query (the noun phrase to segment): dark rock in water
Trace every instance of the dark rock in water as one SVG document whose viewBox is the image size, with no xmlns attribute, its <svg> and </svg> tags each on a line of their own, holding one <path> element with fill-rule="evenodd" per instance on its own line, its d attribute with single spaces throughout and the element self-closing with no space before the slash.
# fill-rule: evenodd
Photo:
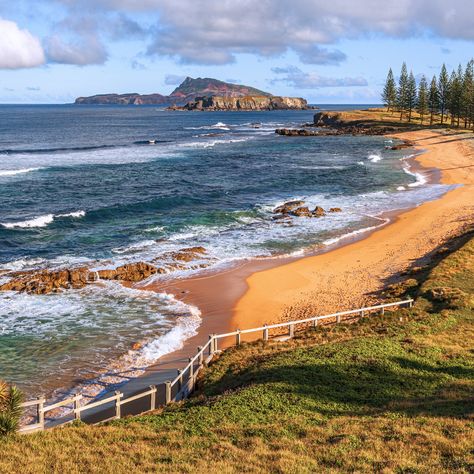
<svg viewBox="0 0 474 474">
<path fill-rule="evenodd" d="M 301 200 L 294 200 L 296 201 L 291 201 L 287 202 L 280 206 L 276 207 L 273 211 L 274 213 L 285 214 L 286 214 L 295 209 L 298 207 L 302 206 L 305 202 Z"/>
<path fill-rule="evenodd" d="M 319 112 L 314 115 L 314 125 L 320 127 L 336 127 L 342 125 L 343 123 L 339 114 L 334 112 L 329 113 L 325 112 Z"/>
<path fill-rule="evenodd" d="M 310 217 L 313 215 L 312 214 L 308 207 L 299 207 L 290 212 L 291 215 L 299 217 Z"/>
<path fill-rule="evenodd" d="M 414 145 L 415 144 L 409 141 L 405 141 L 404 143 L 391 146 L 391 147 L 388 148 L 392 150 L 398 150 L 413 147 Z"/>
<path fill-rule="evenodd" d="M 284 129 L 276 129 L 275 132 L 277 134 L 287 136 L 311 136 L 324 135 L 325 133 L 321 133 L 317 131 L 313 130 L 301 129 L 288 129 L 282 128 Z"/>
<path fill-rule="evenodd" d="M 322 207 L 318 206 L 316 206 L 314 210 L 312 212 L 312 216 L 317 217 L 322 217 L 326 215 L 325 211 Z"/>
<path fill-rule="evenodd" d="M 331 213 L 342 212 L 342 209 L 337 207 L 332 207 L 334 208 L 330 208 L 329 211 Z"/>
<path fill-rule="evenodd" d="M 62 289 L 67 289 L 71 288 L 78 289 L 83 287 L 87 284 L 89 271 L 87 268 L 78 268 L 74 269 L 47 270 L 16 272 L 10 274 L 12 279 L 0 286 L 0 291 L 11 291 L 24 292 L 32 294 L 46 294 L 60 291 Z"/>
<path fill-rule="evenodd" d="M 199 246 L 194 247 L 185 248 L 171 254 L 172 258 L 179 261 L 189 262 L 198 258 L 198 256 L 206 253 L 206 248 Z"/>
<path fill-rule="evenodd" d="M 156 273 L 165 273 L 165 270 L 144 262 L 137 262 L 135 263 L 125 264 L 114 269 L 106 270 L 99 270 L 97 273 L 100 279 L 109 280 L 115 280 L 133 282 L 141 281 Z"/>
</svg>

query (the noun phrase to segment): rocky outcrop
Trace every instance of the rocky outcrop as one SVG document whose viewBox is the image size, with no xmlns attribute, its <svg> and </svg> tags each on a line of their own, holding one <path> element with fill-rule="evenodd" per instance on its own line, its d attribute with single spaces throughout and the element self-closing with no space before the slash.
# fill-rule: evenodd
<svg viewBox="0 0 474 474">
<path fill-rule="evenodd" d="M 277 134 L 287 136 L 309 136 L 324 135 L 324 133 L 320 133 L 320 132 L 316 130 L 302 129 L 290 129 L 282 128 L 280 129 L 276 129 L 275 132 Z"/>
<path fill-rule="evenodd" d="M 301 98 L 272 96 L 259 96 L 255 95 L 240 97 L 215 96 L 198 97 L 193 101 L 188 103 L 182 107 L 171 107 L 172 110 L 214 111 L 236 111 L 240 110 L 249 111 L 272 110 L 300 109 L 307 109 L 308 105 L 306 100 Z"/>
<path fill-rule="evenodd" d="M 89 270 L 86 268 L 78 268 L 74 269 L 66 269 L 50 271 L 51 270 L 19 272 L 13 272 L 9 274 L 12 279 L 0 286 L 0 291 L 11 291 L 24 292 L 34 294 L 46 294 L 59 291 L 63 289 L 73 288 L 78 289 L 83 287 L 89 282 Z"/>
<path fill-rule="evenodd" d="M 85 267 L 70 269 L 48 270 L 40 270 L 13 272 L 6 272 L 3 276 L 10 277 L 9 281 L 0 285 L 0 291 L 14 291 L 35 294 L 46 294 L 53 293 L 68 289 L 79 289 L 98 280 L 111 280 L 135 283 L 146 279 L 155 274 L 163 274 L 173 270 L 186 268 L 184 264 L 197 259 L 207 252 L 203 247 L 182 248 L 178 251 L 162 255 L 162 257 L 171 261 L 163 266 L 157 266 L 144 262 L 135 262 L 122 265 L 115 268 L 92 271 Z M 201 264 L 197 267 L 202 268 L 206 264 Z"/>
<path fill-rule="evenodd" d="M 144 262 L 137 262 L 135 263 L 126 264 L 113 269 L 100 270 L 96 272 L 100 279 L 107 280 L 116 280 L 130 282 L 139 282 L 149 277 L 154 274 L 167 272 L 165 270 Z"/>
<path fill-rule="evenodd" d="M 313 122 L 314 120 L 314 126 L 319 127 L 338 127 L 344 124 L 340 114 L 336 112 L 319 112 L 314 115 Z"/>
<path fill-rule="evenodd" d="M 305 202 L 301 200 L 293 200 L 295 201 L 291 201 L 284 203 L 284 204 L 277 207 L 273 210 L 274 213 L 281 214 L 286 214 L 295 209 L 298 207 L 302 206 Z"/>
<path fill-rule="evenodd" d="M 292 215 L 298 217 L 310 217 L 313 215 L 312 214 L 308 207 L 304 206 L 300 207 L 299 207 L 289 213 Z"/>
<path fill-rule="evenodd" d="M 175 260 L 185 262 L 189 262 L 197 259 L 201 255 L 206 254 L 206 248 L 199 246 L 194 247 L 186 248 L 180 250 L 176 252 L 171 252 L 171 257 Z"/>
<path fill-rule="evenodd" d="M 322 217 L 326 215 L 326 211 L 321 207 L 317 206 L 311 211 L 308 206 L 303 206 L 304 201 L 298 200 L 290 201 L 279 206 L 274 209 L 273 212 L 278 215 L 274 217 L 275 220 L 282 219 L 286 218 L 290 216 L 301 217 Z M 329 212 L 341 212 L 343 211 L 339 208 L 334 207 L 329 210 Z"/>
</svg>

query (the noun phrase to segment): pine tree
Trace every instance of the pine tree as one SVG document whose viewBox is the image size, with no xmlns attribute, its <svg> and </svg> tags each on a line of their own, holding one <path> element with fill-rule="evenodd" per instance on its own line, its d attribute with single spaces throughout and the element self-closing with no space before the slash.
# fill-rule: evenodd
<svg viewBox="0 0 474 474">
<path fill-rule="evenodd" d="M 392 70 L 390 67 L 387 77 L 385 85 L 382 94 L 382 99 L 384 104 L 387 108 L 387 112 L 394 109 L 397 97 L 397 92 L 395 80 L 393 74 Z"/>
<path fill-rule="evenodd" d="M 464 121 L 464 128 L 467 128 L 471 121 L 474 110 L 474 61 L 470 60 L 467 65 L 464 73 L 462 81 L 461 102 L 461 116 Z"/>
<path fill-rule="evenodd" d="M 408 75 L 406 63 L 404 62 L 402 65 L 399 81 L 399 85 L 397 93 L 397 106 L 400 112 L 400 121 L 403 117 L 403 114 L 407 107 L 407 102 L 408 80 Z"/>
<path fill-rule="evenodd" d="M 443 124 L 444 118 L 444 113 L 446 109 L 447 105 L 448 98 L 449 92 L 449 79 L 447 71 L 445 64 L 443 64 L 440 73 L 438 82 L 439 100 L 441 112 L 441 124 Z"/>
<path fill-rule="evenodd" d="M 423 75 L 420 80 L 418 91 L 417 110 L 420 115 L 421 124 L 423 124 L 424 117 L 428 112 L 428 105 L 429 107 L 428 98 L 428 86 L 427 81 L 425 76 Z"/>
<path fill-rule="evenodd" d="M 434 115 L 438 112 L 439 108 L 439 94 L 436 76 L 433 76 L 430 86 L 429 94 L 428 99 L 428 105 L 430 112 L 430 125 L 432 125 L 434 120 Z"/>
<path fill-rule="evenodd" d="M 416 108 L 417 98 L 417 87 L 415 78 L 412 71 L 410 71 L 407 84 L 406 101 L 406 107 L 408 111 L 408 121 L 411 122 L 412 111 Z"/>
<path fill-rule="evenodd" d="M 447 115 L 448 111 L 451 116 L 451 125 L 453 127 L 456 113 L 456 106 L 457 84 L 457 80 L 455 71 L 453 70 L 449 78 L 448 93 L 447 91 L 446 103 Z"/>
</svg>

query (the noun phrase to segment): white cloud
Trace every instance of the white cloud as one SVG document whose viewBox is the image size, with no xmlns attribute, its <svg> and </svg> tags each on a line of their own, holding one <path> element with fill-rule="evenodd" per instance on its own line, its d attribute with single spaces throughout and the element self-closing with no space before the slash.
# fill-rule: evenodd
<svg viewBox="0 0 474 474">
<path fill-rule="evenodd" d="M 341 77 L 343 78 L 326 77 L 310 72 L 311 73 L 305 72 L 294 66 L 289 66 L 285 68 L 276 67 L 271 70 L 278 75 L 282 75 L 282 77 L 271 80 L 272 83 L 283 82 L 294 88 L 303 89 L 315 89 L 331 87 L 342 87 L 367 86 L 368 84 L 365 78 L 359 77 Z"/>
<path fill-rule="evenodd" d="M 64 41 L 57 35 L 47 38 L 46 42 L 46 48 L 48 60 L 56 63 L 77 65 L 81 66 L 93 64 L 103 64 L 107 59 L 107 53 L 103 44 L 95 36 L 87 36 L 76 41 L 68 43 Z"/>
<path fill-rule="evenodd" d="M 179 75 L 169 74 L 165 76 L 165 80 L 164 81 L 166 85 L 178 85 L 182 83 L 186 77 L 187 76 L 181 75 Z"/>
<path fill-rule="evenodd" d="M 15 22 L 0 18 L 0 69 L 11 69 L 28 68 L 38 66 L 45 63 L 45 56 L 40 41 L 27 30 L 19 28 Z"/>
<path fill-rule="evenodd" d="M 175 57 L 180 63 L 223 64 L 234 62 L 237 54 L 255 54 L 261 56 L 279 55 L 289 50 L 295 51 L 303 63 L 316 64 L 338 64 L 346 58 L 342 51 L 324 49 L 321 45 L 335 44 L 341 38 L 356 38 L 374 34 L 381 34 L 391 37 L 406 37 L 424 34 L 433 34 L 448 38 L 474 39 L 472 20 L 474 13 L 474 2 L 470 0 L 417 0 L 330 0 L 269 0 L 178 0 L 61 0 L 70 7 L 79 8 L 86 3 L 97 13 L 105 11 L 144 15 L 157 26 L 151 31 L 147 30 L 152 37 L 147 49 L 148 54 Z"/>
</svg>

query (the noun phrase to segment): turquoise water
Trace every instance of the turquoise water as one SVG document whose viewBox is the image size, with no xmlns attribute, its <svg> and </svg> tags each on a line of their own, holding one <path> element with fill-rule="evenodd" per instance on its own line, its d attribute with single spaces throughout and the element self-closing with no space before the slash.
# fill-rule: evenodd
<svg viewBox="0 0 474 474">
<path fill-rule="evenodd" d="M 284 137 L 273 134 L 276 127 L 299 125 L 312 120 L 312 111 L 192 113 L 169 112 L 152 107 L 50 106 L 0 106 L 0 270 L 12 270 L 83 265 L 93 268 L 106 268 L 133 261 L 147 261 L 159 266 L 170 265 L 170 252 L 199 244 L 207 249 L 206 255 L 163 278 L 186 276 L 202 271 L 198 266 L 222 268 L 244 258 L 297 253 L 315 245 L 325 245 L 348 233 L 379 225 L 382 211 L 409 207 L 437 197 L 447 189 L 443 186 L 426 184 L 421 175 L 410 174 L 404 159 L 411 152 L 386 150 L 389 141 L 383 137 Z M 158 356 L 176 348 L 199 328 L 199 312 L 174 300 L 169 296 L 123 289 L 120 285 L 105 282 L 79 290 L 71 290 L 58 295 L 36 296 L 7 293 L 0 295 L 0 377 L 19 384 L 26 391 L 33 394 L 47 386 L 60 386 L 66 376 L 78 381 L 109 368 L 111 354 L 139 367 L 155 361 Z M 304 198 L 310 206 L 341 207 L 343 212 L 320 219 L 295 218 L 289 226 L 273 221 L 271 209 L 286 200 Z M 130 352 L 131 343 L 145 340 L 145 348 Z"/>
</svg>

